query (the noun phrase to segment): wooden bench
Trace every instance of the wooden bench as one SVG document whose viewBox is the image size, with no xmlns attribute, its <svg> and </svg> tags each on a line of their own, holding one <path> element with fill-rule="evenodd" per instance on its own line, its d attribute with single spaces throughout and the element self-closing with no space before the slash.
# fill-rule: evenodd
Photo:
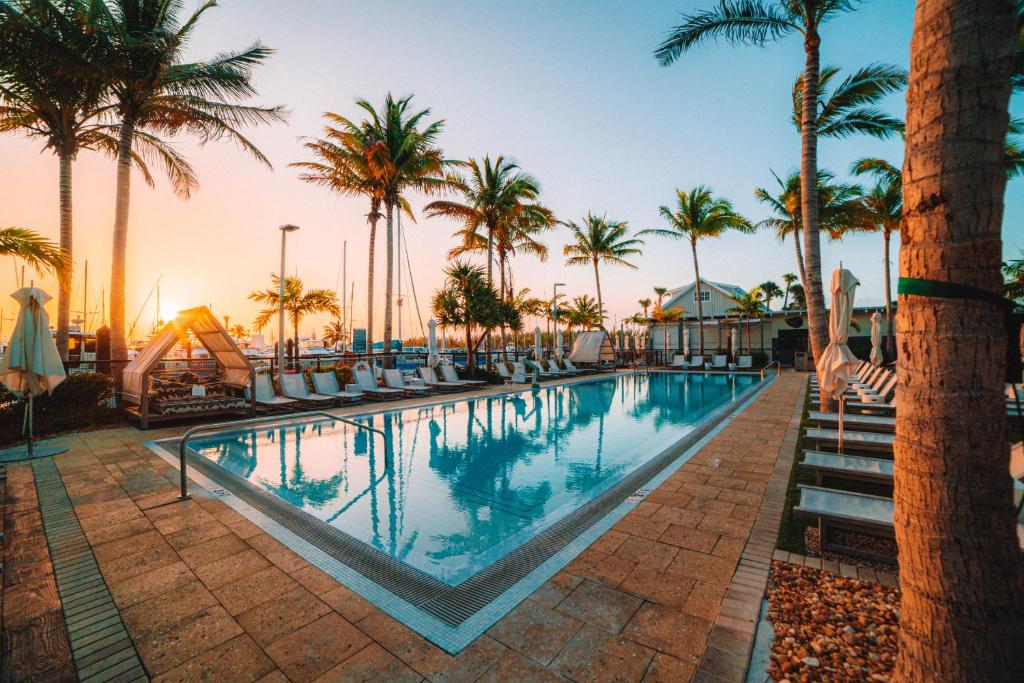
<svg viewBox="0 0 1024 683">
<path fill-rule="evenodd" d="M 821 550 L 889 562 L 894 558 L 886 554 L 846 544 L 841 537 L 836 536 L 835 531 L 845 531 L 888 539 L 894 539 L 894 528 L 893 521 L 894 505 L 892 500 L 884 497 L 836 490 L 807 485 L 799 485 L 801 499 L 793 511 L 818 517 Z"/>
</svg>

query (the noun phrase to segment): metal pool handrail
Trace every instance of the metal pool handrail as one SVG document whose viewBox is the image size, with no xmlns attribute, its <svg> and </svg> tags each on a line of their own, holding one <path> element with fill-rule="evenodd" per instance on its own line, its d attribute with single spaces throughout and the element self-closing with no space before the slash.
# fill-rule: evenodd
<svg viewBox="0 0 1024 683">
<path fill-rule="evenodd" d="M 773 365 L 777 366 L 777 375 L 781 375 L 781 362 L 777 361 L 772 361 L 767 365 L 763 367 L 760 371 L 760 375 L 761 379 L 764 379 L 766 371 Z"/>
<path fill-rule="evenodd" d="M 336 416 L 324 411 L 311 411 L 287 415 L 272 415 L 197 426 L 186 431 L 179 442 L 180 476 L 180 493 L 177 500 L 185 500 L 190 498 L 187 488 L 187 473 L 186 446 L 188 441 L 195 435 L 205 431 L 217 431 L 227 428 L 265 422 L 277 422 L 287 419 L 303 418 L 317 416 L 324 417 L 378 434 L 384 439 L 385 447 L 385 469 L 391 469 L 392 461 L 387 436 L 383 430 L 359 423 L 352 420 Z"/>
</svg>

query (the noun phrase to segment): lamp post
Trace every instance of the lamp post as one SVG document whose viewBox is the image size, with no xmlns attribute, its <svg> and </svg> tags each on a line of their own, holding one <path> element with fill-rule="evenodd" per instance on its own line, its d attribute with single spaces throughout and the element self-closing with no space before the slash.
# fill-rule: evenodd
<svg viewBox="0 0 1024 683">
<path fill-rule="evenodd" d="M 559 287 L 566 287 L 565 283 L 557 282 L 553 284 L 553 297 L 552 301 L 553 309 L 553 328 L 552 349 L 552 353 L 554 356 L 554 349 L 557 337 L 558 329 L 558 315 L 557 296 Z"/>
<path fill-rule="evenodd" d="M 282 388 L 283 384 L 285 355 L 285 286 L 286 278 L 285 274 L 286 262 L 285 256 L 286 250 L 286 238 L 288 233 L 300 230 L 298 225 L 286 224 L 279 227 L 281 234 L 281 259 L 279 275 L 279 319 L 278 342 L 278 386 Z"/>
</svg>

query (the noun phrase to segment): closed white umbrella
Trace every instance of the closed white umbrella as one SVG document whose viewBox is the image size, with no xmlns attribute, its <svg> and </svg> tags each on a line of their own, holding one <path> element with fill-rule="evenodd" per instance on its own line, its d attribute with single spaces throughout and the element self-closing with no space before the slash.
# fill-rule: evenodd
<svg viewBox="0 0 1024 683">
<path fill-rule="evenodd" d="M 66 376 L 60 356 L 53 339 L 44 305 L 52 298 L 42 290 L 34 287 L 24 287 L 11 295 L 20 305 L 15 327 L 5 354 L 0 364 L 0 380 L 7 389 L 19 396 L 24 395 L 28 398 L 23 429 L 26 435 L 27 444 L 25 455 L 38 457 L 66 452 L 66 448 L 34 449 L 32 416 L 34 397 L 50 392 L 64 380 Z"/>
<path fill-rule="evenodd" d="M 731 345 L 731 349 L 733 360 L 735 363 L 738 354 L 739 348 L 739 331 L 738 327 L 734 327 L 731 331 L 731 335 L 730 339 Z"/>
<path fill-rule="evenodd" d="M 535 361 L 539 364 L 543 357 L 543 352 L 541 344 L 541 330 L 539 326 L 535 328 L 535 350 L 534 348 Z"/>
<path fill-rule="evenodd" d="M 684 324 L 682 327 L 682 334 L 681 345 L 682 351 L 684 356 L 689 356 L 690 352 L 689 331 L 688 326 Z"/>
<path fill-rule="evenodd" d="M 872 346 L 870 354 L 870 361 L 873 366 L 880 366 L 884 360 L 881 344 L 882 340 L 881 325 L 881 318 L 880 313 L 876 311 L 871 315 L 871 330 L 870 334 Z"/>
<path fill-rule="evenodd" d="M 557 340 L 556 344 L 555 353 L 556 358 L 561 359 L 564 353 L 563 348 L 563 335 L 561 330 L 558 330 L 556 336 Z"/>
<path fill-rule="evenodd" d="M 851 373 L 858 361 L 848 347 L 849 329 L 853 306 L 855 289 L 860 284 L 850 271 L 840 268 L 833 272 L 831 284 L 832 303 L 829 320 L 829 343 L 816 365 L 821 396 L 840 400 L 838 442 L 841 453 L 843 428 L 842 419 L 843 402 L 842 398 L 848 386 Z"/>
<path fill-rule="evenodd" d="M 428 352 L 427 365 L 432 368 L 436 367 L 440 360 L 437 348 L 436 329 L 437 325 L 436 320 L 430 319 L 428 322 Z"/>
</svg>

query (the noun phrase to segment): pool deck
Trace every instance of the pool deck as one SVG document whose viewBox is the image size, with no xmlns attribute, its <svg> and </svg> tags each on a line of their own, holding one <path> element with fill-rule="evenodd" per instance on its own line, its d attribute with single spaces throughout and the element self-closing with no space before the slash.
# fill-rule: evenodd
<svg viewBox="0 0 1024 683">
<path fill-rule="evenodd" d="M 192 485 L 193 500 L 174 503 L 178 471 L 145 447 L 142 442 L 181 434 L 183 427 L 142 432 L 128 427 L 61 438 L 72 450 L 58 457 L 8 465 L 2 492 L 3 564 L 1 681 L 25 680 L 296 681 L 743 681 L 772 557 L 798 430 L 806 374 L 782 374 L 692 458 L 603 536 L 482 636 L 455 656 L 443 651 L 305 561 L 204 489 Z"/>
</svg>

